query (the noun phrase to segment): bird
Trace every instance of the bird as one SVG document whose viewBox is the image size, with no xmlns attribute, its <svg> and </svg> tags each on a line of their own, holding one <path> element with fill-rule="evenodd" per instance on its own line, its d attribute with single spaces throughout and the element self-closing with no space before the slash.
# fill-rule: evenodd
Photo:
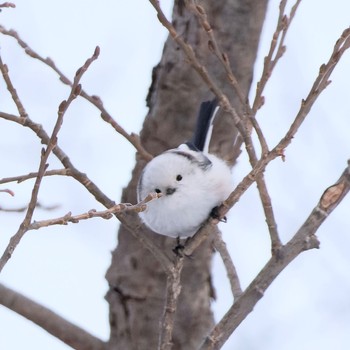
<svg viewBox="0 0 350 350">
<path fill-rule="evenodd" d="M 215 155 L 209 153 L 209 146 L 211 138 L 214 120 L 220 107 L 219 107 L 217 99 L 201 103 L 193 136 L 189 141 L 173 149 L 168 150 L 153 158 L 144 168 L 139 179 L 137 187 L 137 195 L 138 201 L 142 201 L 150 193 L 156 192 L 159 198 L 148 202 L 145 210 L 139 213 L 140 218 L 147 227 L 156 233 L 177 239 L 192 237 L 206 221 L 210 215 L 229 195 L 233 189 L 233 182 L 231 169 L 226 162 Z"/>
</svg>

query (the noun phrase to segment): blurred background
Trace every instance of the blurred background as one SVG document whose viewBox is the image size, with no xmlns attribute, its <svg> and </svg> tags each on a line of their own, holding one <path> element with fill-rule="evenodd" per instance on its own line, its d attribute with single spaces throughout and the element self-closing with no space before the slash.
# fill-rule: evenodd
<svg viewBox="0 0 350 350">
<path fill-rule="evenodd" d="M 128 132 L 139 132 L 146 112 L 145 98 L 151 81 L 151 68 L 158 63 L 167 33 L 157 20 L 155 12 L 148 1 L 73 1 L 16 0 L 16 9 L 4 9 L 0 14 L 0 24 L 9 29 L 13 27 L 30 47 L 45 57 L 49 56 L 71 80 L 76 71 L 94 51 L 97 44 L 102 52 L 82 79 L 83 88 L 89 93 L 100 96 L 106 108 Z M 350 349 L 350 221 L 349 216 L 350 198 L 346 198 L 317 233 L 321 243 L 320 249 L 303 253 L 278 277 L 252 312 L 225 345 L 223 349 L 305 350 Z M 35 300 L 105 341 L 109 337 L 108 309 L 104 296 L 108 288 L 104 275 L 110 263 L 111 253 L 117 243 L 117 220 L 92 219 L 78 224 L 51 227 L 27 233 L 0 276 L 1 282 Z M 349 98 L 350 52 L 345 55 L 332 75 L 332 83 L 321 96 L 290 146 L 286 151 L 286 161 L 276 160 L 267 168 L 266 175 L 281 237 L 286 243 L 305 220 L 326 188 L 334 183 L 345 168 L 350 157 L 350 109 Z M 349 24 L 350 2 L 343 0 L 330 2 L 302 1 L 286 40 L 287 52 L 278 65 L 265 91 L 266 103 L 258 116 L 271 148 L 283 136 L 298 111 L 302 97 L 306 97 L 321 64 L 328 60 L 336 40 Z M 123 188 L 128 182 L 134 162 L 134 148 L 100 118 L 98 110 L 82 99 L 77 99 L 66 114 L 58 142 L 76 167 L 87 174 L 108 196 L 118 202 Z M 1 57 L 8 66 L 10 75 L 29 116 L 50 134 L 56 119 L 58 104 L 69 95 L 69 88 L 61 83 L 54 72 L 41 63 L 28 57 L 12 38 L 0 35 Z M 270 257 L 270 242 L 256 188 L 252 187 L 229 214 L 227 225 L 220 225 L 244 287 L 248 285 Z M 37 170 L 42 146 L 32 131 L 0 118 L 0 178 L 25 174 Z M 35 221 L 60 216 L 70 211 L 77 214 L 93 209 L 103 209 L 81 185 L 66 177 L 44 178 L 38 200 L 44 207 L 59 206 L 52 211 L 37 209 L 34 214 Z M 12 350 L 27 348 L 61 350 L 69 348 L 26 319 L 0 306 L 0 349 Z M 213 304 L 216 320 L 220 319 L 232 303 L 230 288 L 220 259 L 216 256 L 213 263 L 214 281 L 218 298 Z M 252 97 L 278 16 L 278 1 L 271 0 L 262 36 L 251 93 Z M 2 209 L 20 208 L 28 204 L 34 179 L 19 184 L 13 183 L 0 186 L 15 191 L 15 198 L 0 192 L 0 205 Z M 11 236 L 16 232 L 24 214 L 0 211 L 0 251 L 4 250 Z M 0 99 L 1 111 L 18 114 L 3 82 L 0 78 Z M 249 170 L 249 164 L 243 152 L 233 173 L 237 184 Z M 160 1 L 164 10 L 170 17 L 172 5 L 170 1 Z M 49 160 L 51 170 L 62 167 L 53 155 Z"/>
</svg>

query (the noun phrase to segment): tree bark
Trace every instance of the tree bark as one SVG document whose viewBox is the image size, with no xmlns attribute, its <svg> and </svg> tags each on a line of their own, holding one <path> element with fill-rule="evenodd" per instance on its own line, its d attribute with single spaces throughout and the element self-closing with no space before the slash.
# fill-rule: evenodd
<svg viewBox="0 0 350 350">
<path fill-rule="evenodd" d="M 111 333 L 109 343 L 109 349 L 157 349 L 160 321 L 164 306 L 166 276 L 160 264 L 155 257 L 136 240 L 125 227 L 121 226 L 118 235 L 118 246 L 112 254 L 112 262 L 106 276 L 110 287 L 106 297 L 110 306 L 110 319 Z M 191 66 L 187 62 L 186 58 L 175 42 L 169 37 L 165 44 L 161 61 L 153 70 L 153 78 L 147 99 L 149 110 L 145 120 L 141 134 L 142 144 L 150 154 L 156 155 L 170 148 L 176 147 L 191 137 L 199 104 L 204 100 L 213 98 L 208 88 Z M 222 0 L 214 1 L 206 0 L 199 3 L 207 12 L 208 18 L 223 52 L 227 54 L 234 73 L 246 97 L 250 87 L 259 40 L 268 0 Z M 211 299 L 215 295 L 211 282 L 211 259 L 213 252 L 210 238 L 195 251 L 194 257 L 186 259 L 182 274 L 182 289 L 177 308 L 173 339 L 174 349 L 196 349 L 214 325 L 213 315 L 210 307 Z M 175 4 L 172 22 L 177 31 L 194 49 L 200 61 L 205 65 L 213 79 L 228 96 L 236 108 L 240 110 L 239 100 L 228 83 L 225 71 L 219 61 L 209 50 L 207 34 L 202 29 L 196 17 L 186 9 L 182 10 Z M 233 165 L 238 155 L 232 146 L 237 134 L 231 119 L 223 114 L 218 122 L 211 147 L 211 151 L 218 154 Z M 123 192 L 122 202 L 136 203 L 136 185 L 141 171 L 145 164 L 143 159 L 136 157 L 136 163 L 130 182 Z M 144 234 L 152 238 L 164 251 L 169 257 L 173 258 L 172 248 L 176 245 L 176 241 L 153 233 L 144 228 Z"/>
</svg>

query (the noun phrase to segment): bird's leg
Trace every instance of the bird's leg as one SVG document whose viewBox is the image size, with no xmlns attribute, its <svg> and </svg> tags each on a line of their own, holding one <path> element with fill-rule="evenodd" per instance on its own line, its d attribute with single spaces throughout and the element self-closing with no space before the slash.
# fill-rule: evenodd
<svg viewBox="0 0 350 350">
<path fill-rule="evenodd" d="M 183 243 L 181 243 L 181 240 L 179 236 L 177 238 L 177 245 L 171 250 L 176 254 L 174 255 L 181 256 L 186 256 L 188 258 L 192 258 L 192 256 L 190 255 L 183 254 L 183 249 L 184 251 L 185 246 L 187 243 L 191 238 L 191 237 L 186 238 L 185 242 Z"/>
<path fill-rule="evenodd" d="M 226 223 L 227 221 L 227 220 L 226 216 L 220 217 L 219 208 L 219 206 L 217 206 L 213 208 L 210 213 L 210 217 L 213 217 L 211 218 L 221 221 L 219 222 L 223 222 Z"/>
</svg>

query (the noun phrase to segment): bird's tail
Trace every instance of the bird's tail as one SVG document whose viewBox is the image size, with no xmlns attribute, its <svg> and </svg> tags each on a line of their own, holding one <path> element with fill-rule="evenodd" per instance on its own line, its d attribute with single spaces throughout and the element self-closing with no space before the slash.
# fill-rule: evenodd
<svg viewBox="0 0 350 350">
<path fill-rule="evenodd" d="M 206 101 L 201 104 L 197 119 L 195 131 L 193 136 L 188 146 L 195 149 L 203 152 L 208 154 L 209 148 L 209 143 L 210 143 L 213 126 L 213 122 L 219 108 L 217 99 L 210 101 Z"/>
</svg>

